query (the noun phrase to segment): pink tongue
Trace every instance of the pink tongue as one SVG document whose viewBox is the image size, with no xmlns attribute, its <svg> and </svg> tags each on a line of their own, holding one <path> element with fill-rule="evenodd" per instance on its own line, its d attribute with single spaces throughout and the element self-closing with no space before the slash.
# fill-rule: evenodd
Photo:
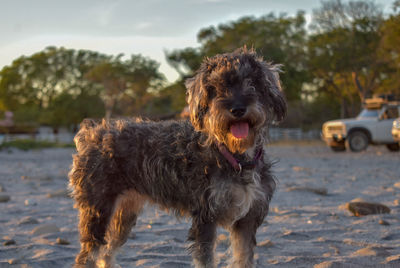
<svg viewBox="0 0 400 268">
<path fill-rule="evenodd" d="M 246 138 L 248 136 L 249 126 L 247 122 L 239 122 L 231 125 L 230 130 L 233 136 L 240 139 L 242 138 Z"/>
</svg>

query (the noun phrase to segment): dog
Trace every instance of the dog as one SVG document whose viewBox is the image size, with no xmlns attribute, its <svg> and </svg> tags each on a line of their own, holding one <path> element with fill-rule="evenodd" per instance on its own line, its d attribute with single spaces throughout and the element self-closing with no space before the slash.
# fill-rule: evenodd
<svg viewBox="0 0 400 268">
<path fill-rule="evenodd" d="M 229 231 L 232 251 L 231 267 L 254 267 L 253 257 L 256 244 L 256 232 L 266 215 L 276 184 L 265 149 L 268 138 L 268 129 L 271 123 L 281 121 L 286 115 L 286 103 L 279 79 L 280 66 L 265 62 L 255 51 L 244 47 L 233 52 L 205 58 L 196 74 L 186 82 L 190 121 L 171 121 L 155 122 L 143 120 L 114 120 L 97 123 L 91 120 L 84 120 L 74 140 L 77 150 L 69 176 L 72 193 L 79 211 L 79 227 L 81 248 L 75 260 L 75 267 L 117 267 L 114 260 L 116 250 L 124 244 L 144 204 L 152 203 L 178 215 L 192 217 L 188 238 L 191 243 L 190 249 L 195 267 L 217 267 L 214 255 L 217 227 L 221 226 Z"/>
</svg>

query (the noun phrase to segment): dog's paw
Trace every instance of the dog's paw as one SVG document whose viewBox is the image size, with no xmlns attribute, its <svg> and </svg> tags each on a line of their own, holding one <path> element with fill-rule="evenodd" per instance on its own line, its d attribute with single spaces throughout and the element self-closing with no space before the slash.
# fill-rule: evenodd
<svg viewBox="0 0 400 268">
<path fill-rule="evenodd" d="M 97 268 L 120 268 L 122 267 L 118 264 L 112 263 L 114 264 L 107 263 L 106 261 L 102 260 L 98 261 L 97 260 L 96 267 Z"/>
</svg>

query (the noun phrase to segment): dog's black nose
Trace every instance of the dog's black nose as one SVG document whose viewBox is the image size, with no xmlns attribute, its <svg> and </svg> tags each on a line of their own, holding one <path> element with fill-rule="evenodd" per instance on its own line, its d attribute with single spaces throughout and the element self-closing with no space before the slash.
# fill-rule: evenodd
<svg viewBox="0 0 400 268">
<path fill-rule="evenodd" d="M 231 107 L 230 111 L 235 117 L 239 118 L 243 116 L 246 112 L 246 107 L 244 106 L 237 106 L 232 108 Z"/>
</svg>

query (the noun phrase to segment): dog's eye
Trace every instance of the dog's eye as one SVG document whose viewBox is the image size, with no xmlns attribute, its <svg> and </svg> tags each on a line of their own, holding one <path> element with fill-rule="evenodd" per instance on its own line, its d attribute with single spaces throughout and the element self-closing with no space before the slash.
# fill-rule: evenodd
<svg viewBox="0 0 400 268">
<path fill-rule="evenodd" d="M 245 90 L 246 94 L 254 94 L 256 91 L 256 87 L 252 84 L 250 84 L 246 86 Z"/>
<path fill-rule="evenodd" d="M 249 85 L 248 88 L 249 91 L 255 92 L 256 90 L 254 86 L 253 85 Z"/>
<path fill-rule="evenodd" d="M 245 87 L 247 91 L 252 91 L 252 92 L 256 91 L 255 87 L 251 79 L 245 79 Z"/>
</svg>

